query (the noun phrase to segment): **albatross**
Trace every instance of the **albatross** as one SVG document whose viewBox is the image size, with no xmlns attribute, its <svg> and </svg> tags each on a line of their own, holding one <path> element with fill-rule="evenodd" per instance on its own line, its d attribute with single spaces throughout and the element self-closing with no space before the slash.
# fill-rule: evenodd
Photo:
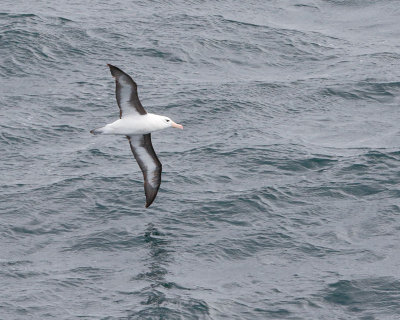
<svg viewBox="0 0 400 320">
<path fill-rule="evenodd" d="M 149 207 L 153 202 L 158 192 L 161 182 L 162 165 L 157 156 L 153 148 L 151 138 L 151 133 L 163 129 L 170 127 L 183 129 L 183 126 L 174 122 L 168 117 L 154 114 L 146 112 L 139 99 L 137 91 L 137 85 L 131 77 L 120 69 L 112 65 L 108 64 L 112 75 L 115 79 L 116 85 L 116 99 L 120 110 L 119 117 L 121 118 L 100 128 L 89 131 L 95 135 L 100 134 L 123 135 L 127 137 L 132 152 L 143 174 L 144 180 L 144 187 L 146 199 L 145 208 Z"/>
</svg>

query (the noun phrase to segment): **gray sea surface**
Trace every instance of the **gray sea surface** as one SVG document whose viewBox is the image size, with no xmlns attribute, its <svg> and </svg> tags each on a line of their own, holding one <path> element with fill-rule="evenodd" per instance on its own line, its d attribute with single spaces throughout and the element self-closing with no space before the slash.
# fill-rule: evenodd
<svg viewBox="0 0 400 320">
<path fill-rule="evenodd" d="M 0 0 L 0 319 L 377 319 L 400 319 L 400 7 L 398 1 L 349 0 L 151 1 L 20 1 Z M 124 136 L 92 136 L 88 131 L 118 119 L 119 111 L 115 99 L 115 85 L 106 63 L 120 67 L 138 82 L 139 97 L 147 111 L 168 116 L 184 126 L 184 130 L 166 130 L 152 134 L 153 145 L 163 165 L 162 186 L 153 205 L 146 210 L 142 175 Z"/>
</svg>

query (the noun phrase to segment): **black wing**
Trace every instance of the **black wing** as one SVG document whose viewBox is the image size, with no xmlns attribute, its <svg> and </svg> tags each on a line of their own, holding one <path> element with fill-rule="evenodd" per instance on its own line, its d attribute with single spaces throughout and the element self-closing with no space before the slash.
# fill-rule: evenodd
<svg viewBox="0 0 400 320">
<path fill-rule="evenodd" d="M 161 183 L 161 179 L 162 165 L 157 157 L 152 145 L 151 138 L 151 134 L 147 134 L 143 135 L 137 135 L 127 136 L 129 141 L 132 152 L 143 174 L 144 180 L 144 187 L 146 198 L 146 208 L 150 206 L 154 200 L 158 192 Z"/>
<path fill-rule="evenodd" d="M 108 65 L 112 75 L 115 79 L 116 83 L 116 98 L 118 105 L 120 109 L 120 119 L 124 116 L 131 115 L 144 115 L 147 113 L 141 103 L 138 96 L 137 91 L 137 86 L 131 77 L 118 68 L 109 64 Z"/>
</svg>

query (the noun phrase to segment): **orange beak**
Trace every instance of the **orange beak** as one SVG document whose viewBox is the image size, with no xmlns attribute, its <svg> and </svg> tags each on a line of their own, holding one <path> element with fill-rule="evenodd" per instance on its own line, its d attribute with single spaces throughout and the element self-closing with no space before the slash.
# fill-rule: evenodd
<svg viewBox="0 0 400 320">
<path fill-rule="evenodd" d="M 175 128 L 183 129 L 183 126 L 180 124 L 178 124 L 172 121 L 171 126 Z"/>
</svg>

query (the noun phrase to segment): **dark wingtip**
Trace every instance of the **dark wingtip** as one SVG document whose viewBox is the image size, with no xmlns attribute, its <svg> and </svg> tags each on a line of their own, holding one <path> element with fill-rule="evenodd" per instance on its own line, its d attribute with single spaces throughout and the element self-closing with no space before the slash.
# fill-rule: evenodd
<svg viewBox="0 0 400 320">
<path fill-rule="evenodd" d="M 154 198 L 150 200 L 145 199 L 147 200 L 146 201 L 145 208 L 148 208 L 153 202 L 155 198 Z"/>
<path fill-rule="evenodd" d="M 152 206 L 153 201 L 154 203 L 155 197 L 152 199 L 146 199 L 145 209 L 146 208 L 148 208 L 151 204 Z"/>
<path fill-rule="evenodd" d="M 117 77 L 115 76 L 119 73 L 123 73 L 120 69 L 110 64 L 107 64 L 107 66 L 108 66 L 113 77 Z"/>
<path fill-rule="evenodd" d="M 122 70 L 115 66 L 110 64 L 107 64 L 107 65 L 110 69 L 111 70 L 115 70 L 121 72 L 122 72 Z"/>
<path fill-rule="evenodd" d="M 92 134 L 94 134 L 94 129 L 89 132 Z"/>
</svg>

